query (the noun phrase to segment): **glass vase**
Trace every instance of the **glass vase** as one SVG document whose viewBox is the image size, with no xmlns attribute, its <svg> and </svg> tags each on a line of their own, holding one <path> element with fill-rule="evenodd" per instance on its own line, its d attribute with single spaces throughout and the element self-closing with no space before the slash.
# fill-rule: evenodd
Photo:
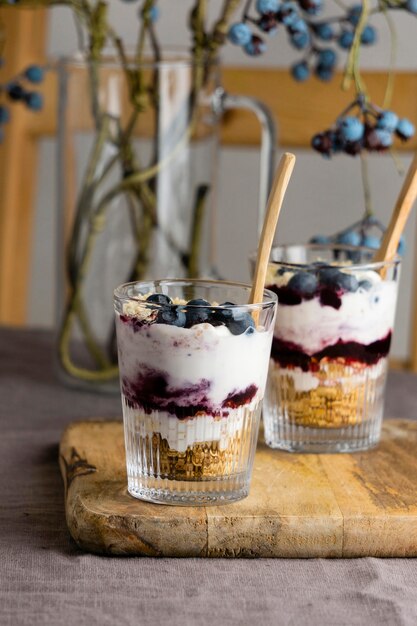
<svg viewBox="0 0 417 626">
<path fill-rule="evenodd" d="M 60 220 L 58 301 L 59 319 L 58 348 L 59 369 L 66 382 L 83 387 L 114 391 L 118 390 L 116 339 L 113 317 L 112 296 L 114 288 L 123 282 L 172 277 L 179 278 L 216 277 L 216 166 L 218 162 L 220 121 L 227 108 L 247 108 L 256 112 L 262 128 L 261 167 L 259 206 L 264 208 L 271 178 L 275 139 L 273 122 L 264 106 L 248 98 L 227 95 L 221 87 L 219 62 L 215 59 L 195 60 L 191 55 L 177 52 L 164 53 L 161 60 L 129 61 L 121 62 L 112 57 L 94 61 L 83 56 L 62 60 L 59 65 L 59 124 L 58 187 Z"/>
</svg>

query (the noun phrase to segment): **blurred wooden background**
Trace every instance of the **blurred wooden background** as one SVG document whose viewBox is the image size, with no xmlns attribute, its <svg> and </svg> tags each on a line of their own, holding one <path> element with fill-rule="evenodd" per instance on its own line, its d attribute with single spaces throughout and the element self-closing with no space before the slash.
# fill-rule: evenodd
<svg viewBox="0 0 417 626">
<path fill-rule="evenodd" d="M 55 135 L 57 102 L 56 76 L 50 71 L 42 88 L 45 99 L 44 109 L 39 113 L 29 112 L 19 104 L 13 107 L 13 115 L 0 150 L 0 323 L 24 325 L 27 317 L 27 302 L 37 170 L 37 145 L 40 138 Z M 278 124 L 280 145 L 288 147 L 309 147 L 313 133 L 328 127 L 346 105 L 346 94 L 340 90 L 341 75 L 326 85 L 313 79 L 301 84 L 294 82 L 287 69 L 239 67 L 225 67 L 223 71 L 223 84 L 227 91 L 256 97 L 268 105 Z M 44 62 L 48 16 L 44 9 L 18 9 L 14 7 L 2 7 L 0 17 L 7 36 L 4 55 L 8 62 L 0 71 L 0 82 L 14 75 L 30 64 Z M 222 133 L 222 143 L 238 147 L 259 144 L 259 126 L 252 113 L 231 111 L 225 115 Z M 392 109 L 398 109 L 417 126 L 417 72 L 396 72 L 395 77 L 395 90 Z M 365 71 L 363 77 L 376 102 L 382 102 L 386 86 L 387 76 L 385 72 Z M 406 365 L 417 372 L 417 306 L 414 302 L 412 321 L 413 336 Z M 405 145 L 398 142 L 397 149 L 416 149 L 417 137 Z"/>
</svg>

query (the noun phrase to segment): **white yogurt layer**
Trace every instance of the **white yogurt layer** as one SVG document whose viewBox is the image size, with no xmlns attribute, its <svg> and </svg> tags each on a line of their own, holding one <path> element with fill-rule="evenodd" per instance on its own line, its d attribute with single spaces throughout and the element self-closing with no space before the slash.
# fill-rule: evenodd
<svg viewBox="0 0 417 626">
<path fill-rule="evenodd" d="M 162 439 L 166 439 L 170 448 L 179 452 L 185 452 L 189 446 L 213 442 L 217 442 L 220 450 L 225 450 L 229 445 L 232 438 L 245 427 L 245 422 L 253 423 L 249 415 L 259 407 L 259 400 L 233 410 L 229 409 L 229 417 L 217 418 L 207 415 L 199 415 L 187 420 L 179 420 L 163 411 L 153 411 L 149 415 L 138 409 L 133 409 L 123 402 L 123 410 L 126 429 L 135 437 L 147 438 L 145 436 L 151 437 L 153 433 L 161 435 Z"/>
<path fill-rule="evenodd" d="M 168 377 L 170 387 L 178 389 L 199 385 L 203 380 L 209 383 L 205 395 L 211 406 L 220 408 L 225 399 L 234 392 L 242 391 L 254 384 L 258 389 L 257 397 L 263 397 L 266 382 L 272 338 L 272 331 L 258 330 L 249 334 L 233 335 L 226 326 L 213 326 L 207 323 L 196 325 L 188 329 L 165 324 L 153 324 L 141 327 L 136 333 L 128 323 L 121 322 L 119 315 L 116 315 L 116 322 L 119 356 L 119 365 L 121 378 L 128 378 L 133 384 L 140 373 L 147 369 L 161 371 Z M 169 419 L 176 419 L 171 415 Z"/>
<path fill-rule="evenodd" d="M 308 300 L 303 300 L 299 305 L 278 305 L 274 335 L 281 340 L 293 343 L 301 347 L 304 352 L 311 355 L 340 341 L 345 342 L 353 341 L 364 345 L 368 345 L 387 336 L 393 327 L 395 314 L 397 291 L 397 284 L 393 281 L 382 281 L 375 272 L 364 272 L 357 276 L 358 280 L 371 279 L 373 287 L 368 290 L 360 288 L 355 292 L 347 292 L 340 295 L 342 304 L 339 309 L 322 305 L 318 297 Z"/>
</svg>

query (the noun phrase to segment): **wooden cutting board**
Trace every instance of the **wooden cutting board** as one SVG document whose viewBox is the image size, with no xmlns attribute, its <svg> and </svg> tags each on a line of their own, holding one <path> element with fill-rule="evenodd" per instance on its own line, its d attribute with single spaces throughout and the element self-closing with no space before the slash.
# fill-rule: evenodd
<svg viewBox="0 0 417 626">
<path fill-rule="evenodd" d="M 74 423 L 67 428 L 60 443 L 60 465 L 65 484 L 65 501 L 67 522 L 71 535 L 82 549 L 100 554 L 193 557 L 357 557 L 367 556 L 417 557 L 417 423 L 403 420 L 389 420 L 384 423 L 382 440 L 377 449 L 363 453 L 331 455 L 293 454 L 271 450 L 261 443 L 257 448 L 250 497 L 234 504 L 204 507 L 176 507 L 152 504 L 136 500 L 127 493 L 123 431 L 121 422 L 96 420 Z"/>
</svg>

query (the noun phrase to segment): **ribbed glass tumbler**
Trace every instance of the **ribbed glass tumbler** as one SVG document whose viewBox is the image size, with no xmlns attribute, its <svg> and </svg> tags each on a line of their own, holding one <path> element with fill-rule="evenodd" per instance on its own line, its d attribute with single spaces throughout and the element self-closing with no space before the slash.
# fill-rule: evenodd
<svg viewBox="0 0 417 626">
<path fill-rule="evenodd" d="M 265 439 L 269 446 L 290 451 L 313 452 L 349 452 L 367 449 L 377 444 L 380 437 L 388 359 L 395 313 L 399 272 L 399 259 L 386 263 L 372 263 L 374 251 L 340 246 L 295 245 L 274 248 L 268 270 L 267 287 L 276 293 L 279 301 L 272 349 L 270 368 L 264 406 Z"/>
<path fill-rule="evenodd" d="M 127 463 L 128 491 L 135 497 L 157 503 L 192 505 L 229 502 L 245 497 L 248 493 L 257 439 L 261 408 L 266 383 L 276 309 L 276 295 L 265 290 L 263 303 L 248 305 L 250 286 L 212 281 L 163 280 L 122 285 L 115 292 L 116 322 Z"/>
</svg>

